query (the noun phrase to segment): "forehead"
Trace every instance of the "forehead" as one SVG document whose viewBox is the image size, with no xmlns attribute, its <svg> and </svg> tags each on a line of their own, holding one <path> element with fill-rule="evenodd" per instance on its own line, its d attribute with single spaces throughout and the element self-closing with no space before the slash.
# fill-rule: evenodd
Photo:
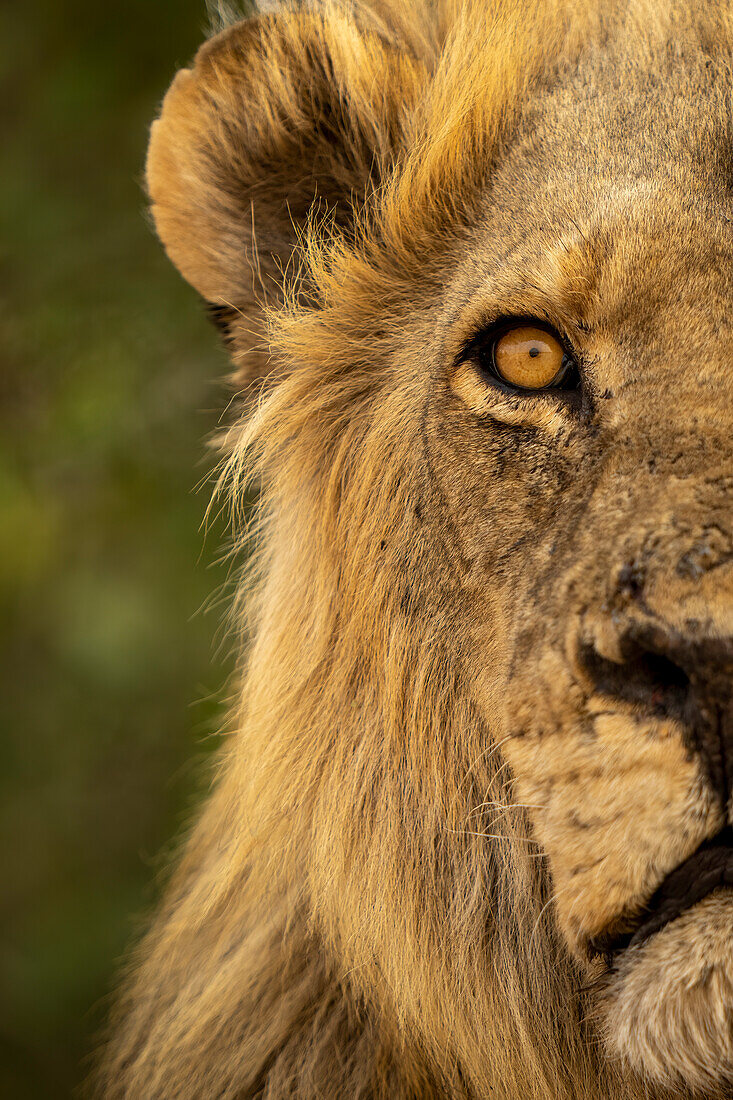
<svg viewBox="0 0 733 1100">
<path fill-rule="evenodd" d="M 625 209 L 636 191 L 647 198 L 661 192 L 717 206 L 724 215 L 731 215 L 730 189 L 733 178 L 733 78 L 731 74 L 731 43 L 721 56 L 712 56 L 695 43 L 674 47 L 668 40 L 633 43 L 626 34 L 609 46 L 596 44 L 559 83 L 525 102 L 520 119 L 491 175 L 486 200 L 496 218 L 505 210 L 511 217 L 522 207 L 535 222 L 557 217 L 570 206 L 587 217 L 604 208 L 608 216 Z"/>
<path fill-rule="evenodd" d="M 694 340 L 728 322 L 733 294 L 733 230 L 731 112 L 732 82 L 728 63 L 688 44 L 685 52 L 664 47 L 635 50 L 621 41 L 612 48 L 591 51 L 577 72 L 527 106 L 485 186 L 470 248 L 462 258 L 458 281 L 469 297 L 488 295 L 502 311 L 519 314 L 550 308 L 556 317 L 631 335 L 635 327 L 685 329 L 685 312 L 695 312 Z"/>
</svg>

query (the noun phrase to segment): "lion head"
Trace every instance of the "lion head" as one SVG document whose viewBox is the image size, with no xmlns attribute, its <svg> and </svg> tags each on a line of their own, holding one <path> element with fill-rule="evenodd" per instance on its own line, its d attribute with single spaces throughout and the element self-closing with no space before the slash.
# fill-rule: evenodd
<svg viewBox="0 0 733 1100">
<path fill-rule="evenodd" d="M 247 579 L 247 653 L 232 738 L 215 791 L 182 861 L 126 993 L 106 1078 L 110 1095 L 587 1098 L 726 1096 L 733 1087 L 733 706 L 733 305 L 731 12 L 727 4 L 689 0 L 588 4 L 566 0 L 375 0 L 289 7 L 225 28 L 174 81 L 152 132 L 147 174 L 156 227 L 172 260 L 209 305 L 231 348 L 242 404 L 226 437 L 223 482 L 237 505 L 253 471 L 261 497 L 255 580 Z"/>
</svg>

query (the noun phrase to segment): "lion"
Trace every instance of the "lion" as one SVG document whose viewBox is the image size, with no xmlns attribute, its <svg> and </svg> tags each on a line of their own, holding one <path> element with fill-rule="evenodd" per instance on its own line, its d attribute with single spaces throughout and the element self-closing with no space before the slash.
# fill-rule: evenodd
<svg viewBox="0 0 733 1100">
<path fill-rule="evenodd" d="M 108 1098 L 359 1098 L 363 1100 L 649 1100 L 733 1096 L 733 703 L 733 125 L 733 8 L 713 0 L 339 0 L 269 7 L 222 28 L 174 79 L 151 133 L 146 175 L 155 226 L 170 259 L 206 303 L 231 350 L 238 405 L 224 436 L 220 488 L 231 500 L 239 547 L 256 545 L 234 612 L 243 655 L 232 726 L 211 793 L 124 982 L 97 1087 Z M 250 485 L 260 493 L 256 522 L 241 514 Z"/>
</svg>

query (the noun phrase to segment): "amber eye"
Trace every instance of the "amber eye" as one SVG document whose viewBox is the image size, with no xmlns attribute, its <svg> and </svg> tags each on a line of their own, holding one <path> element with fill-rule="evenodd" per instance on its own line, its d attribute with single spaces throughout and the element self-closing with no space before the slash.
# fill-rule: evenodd
<svg viewBox="0 0 733 1100">
<path fill-rule="evenodd" d="M 506 330 L 492 341 L 490 366 L 497 377 L 508 385 L 527 390 L 538 390 L 568 384 L 575 364 L 558 340 L 550 331 L 531 324 L 519 324 Z"/>
</svg>

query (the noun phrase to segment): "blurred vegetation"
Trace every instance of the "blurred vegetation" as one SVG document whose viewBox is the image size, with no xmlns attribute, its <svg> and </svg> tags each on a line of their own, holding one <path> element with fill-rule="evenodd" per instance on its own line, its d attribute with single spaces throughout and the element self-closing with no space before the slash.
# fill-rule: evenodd
<svg viewBox="0 0 733 1100">
<path fill-rule="evenodd" d="M 188 816 L 202 766 L 223 716 L 227 663 L 217 651 L 221 615 L 199 611 L 225 580 L 217 532 L 200 532 L 208 493 L 192 491 L 213 463 L 202 441 L 215 428 L 225 397 L 217 383 L 227 365 L 195 296 L 170 267 L 147 222 L 141 182 L 148 125 L 176 68 L 189 60 L 207 30 L 204 0 L 128 0 L 118 8 L 85 0 L 4 6 L 0 76 L 2 129 L 0 187 L 0 619 L 2 623 L 2 760 L 0 803 L 4 871 L 0 908 L 0 1095 L 15 1098 L 68 1096 L 82 1077 L 119 960 L 152 900 L 160 852 Z"/>
</svg>

